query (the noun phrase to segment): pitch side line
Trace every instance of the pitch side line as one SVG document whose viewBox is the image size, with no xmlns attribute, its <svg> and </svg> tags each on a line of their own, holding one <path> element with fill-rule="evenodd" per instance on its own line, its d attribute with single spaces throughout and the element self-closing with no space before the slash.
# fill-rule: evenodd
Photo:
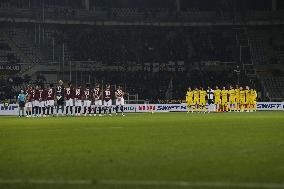
<svg viewBox="0 0 284 189">
<path fill-rule="evenodd" d="M 0 179 L 0 184 L 35 184 L 58 185 L 102 185 L 125 186 L 152 186 L 175 187 L 204 187 L 211 188 L 209 187 L 229 188 L 233 188 L 237 187 L 244 188 L 248 188 L 269 189 L 284 189 L 284 184 L 276 183 L 259 183 L 237 182 L 201 182 L 179 181 L 173 181 L 139 180 L 66 180 L 44 179 L 26 179 L 28 180 L 22 179 Z"/>
</svg>

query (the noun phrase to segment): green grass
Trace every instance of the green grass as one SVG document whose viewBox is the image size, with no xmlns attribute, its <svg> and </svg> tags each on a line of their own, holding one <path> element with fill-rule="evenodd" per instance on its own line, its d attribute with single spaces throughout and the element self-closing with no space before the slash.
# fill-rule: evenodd
<svg viewBox="0 0 284 189">
<path fill-rule="evenodd" d="M 78 117 L 32 118 L 0 117 L 0 188 L 104 188 L 211 188 L 250 188 L 243 185 L 233 185 L 240 183 L 248 183 L 270 184 L 268 188 L 272 188 L 273 184 L 284 184 L 284 112 L 257 112 L 255 113 L 237 113 L 187 114 L 183 113 L 129 114 L 125 117 Z M 204 183 L 233 183 L 232 185 L 224 186 L 215 185 L 209 186 L 171 185 L 171 182 L 182 181 Z M 92 184 L 44 183 L 37 183 L 29 182 L 30 178 L 36 181 L 46 179 L 54 181 L 91 180 Z M 112 180 L 121 181 L 120 186 L 113 183 L 101 183 L 102 180 Z M 147 181 L 155 182 L 166 181 L 165 185 L 156 184 L 142 185 Z M 18 183 L 14 183 L 16 179 L 23 179 Z M 124 183 L 132 180 L 132 184 Z M 261 188 L 256 186 L 251 188 Z"/>
</svg>

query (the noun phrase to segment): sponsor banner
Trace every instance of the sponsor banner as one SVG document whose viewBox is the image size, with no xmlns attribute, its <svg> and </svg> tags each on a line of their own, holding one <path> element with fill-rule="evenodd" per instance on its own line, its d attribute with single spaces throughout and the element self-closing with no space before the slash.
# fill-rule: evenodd
<svg viewBox="0 0 284 189">
<path fill-rule="evenodd" d="M 20 71 L 21 71 L 21 65 L 17 64 L 1 64 L 0 67 L 0 72 L 3 73 L 16 73 Z"/>
<path fill-rule="evenodd" d="M 186 112 L 187 109 L 186 104 L 128 104 L 124 106 L 124 112 L 174 112 Z M 284 102 L 258 102 L 257 105 L 257 110 L 261 111 L 262 110 L 284 110 Z M 10 104 L 9 106 L 5 106 L 2 104 L 0 104 L 0 115 L 18 115 L 18 105 L 16 104 Z M 115 106 L 112 107 L 112 111 L 114 114 L 115 110 Z"/>
</svg>

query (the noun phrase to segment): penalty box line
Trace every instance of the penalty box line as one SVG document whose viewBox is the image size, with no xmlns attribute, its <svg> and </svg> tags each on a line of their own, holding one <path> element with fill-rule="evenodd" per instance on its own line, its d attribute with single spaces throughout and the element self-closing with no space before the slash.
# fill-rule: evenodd
<svg viewBox="0 0 284 189">
<path fill-rule="evenodd" d="M 182 181 L 176 181 L 142 180 L 87 180 L 89 179 L 83 180 L 67 180 L 45 179 L 0 179 L 0 184 L 32 184 L 55 185 L 101 185 L 124 186 L 148 186 L 152 187 L 156 186 L 171 187 L 204 187 L 211 188 L 209 187 L 228 188 L 236 188 L 234 187 L 247 188 L 270 189 L 284 189 L 284 184 L 278 183 L 258 183 L 254 182 L 250 183 L 251 182 L 204 182 Z"/>
</svg>

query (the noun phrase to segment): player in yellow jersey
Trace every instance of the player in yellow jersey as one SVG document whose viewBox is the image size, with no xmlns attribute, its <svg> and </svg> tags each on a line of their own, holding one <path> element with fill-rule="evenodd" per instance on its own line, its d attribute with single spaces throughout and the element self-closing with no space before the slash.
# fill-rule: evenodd
<svg viewBox="0 0 284 189">
<path fill-rule="evenodd" d="M 193 92 L 191 88 L 192 87 L 188 87 L 188 90 L 186 94 L 186 101 L 188 110 L 187 113 L 191 112 L 189 111 L 193 112 Z"/>
<path fill-rule="evenodd" d="M 246 86 L 245 93 L 245 108 L 246 112 L 249 112 L 249 108 L 250 94 L 250 90 L 249 86 Z"/>
<path fill-rule="evenodd" d="M 236 97 L 235 90 L 231 85 L 230 88 L 228 92 L 229 96 L 229 103 L 228 104 L 230 113 L 233 109 L 234 112 L 236 109 L 235 102 L 236 98 L 235 100 Z"/>
<path fill-rule="evenodd" d="M 240 111 L 240 107 L 239 103 L 240 99 L 240 90 L 238 85 L 236 85 L 235 92 L 235 111 Z"/>
<path fill-rule="evenodd" d="M 201 86 L 199 93 L 200 97 L 199 98 L 199 111 L 205 113 L 206 113 L 206 99 L 207 93 Z"/>
<path fill-rule="evenodd" d="M 246 96 L 245 92 L 242 87 L 240 87 L 239 100 L 239 107 L 241 112 L 244 112 L 245 106 L 245 94 Z"/>
<path fill-rule="evenodd" d="M 257 94 L 256 90 L 252 89 L 250 91 L 250 110 L 251 112 L 256 111 L 257 107 L 256 108 L 257 102 Z"/>
<path fill-rule="evenodd" d="M 227 111 L 228 99 L 228 90 L 226 90 L 226 86 L 225 88 L 224 86 L 221 92 L 221 100 L 222 110 L 223 112 Z"/>
<path fill-rule="evenodd" d="M 216 110 L 216 112 L 219 112 L 221 103 L 221 91 L 218 87 L 217 85 L 214 91 L 214 102 Z"/>
<path fill-rule="evenodd" d="M 195 88 L 194 92 L 193 90 L 193 105 L 195 109 L 193 110 L 198 111 L 199 101 L 199 92 L 198 88 Z"/>
</svg>

